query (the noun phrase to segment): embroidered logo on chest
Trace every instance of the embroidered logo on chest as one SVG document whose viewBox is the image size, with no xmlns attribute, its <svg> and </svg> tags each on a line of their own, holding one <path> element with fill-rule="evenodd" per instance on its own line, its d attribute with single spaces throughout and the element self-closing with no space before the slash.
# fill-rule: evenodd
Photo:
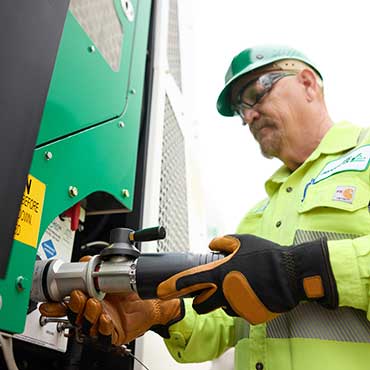
<svg viewBox="0 0 370 370">
<path fill-rule="evenodd" d="M 362 147 L 358 148 L 351 152 L 333 161 L 328 163 L 314 180 L 315 183 L 325 179 L 335 174 L 340 172 L 351 171 L 362 171 L 366 170 L 369 164 L 370 160 L 370 144 Z"/>
</svg>

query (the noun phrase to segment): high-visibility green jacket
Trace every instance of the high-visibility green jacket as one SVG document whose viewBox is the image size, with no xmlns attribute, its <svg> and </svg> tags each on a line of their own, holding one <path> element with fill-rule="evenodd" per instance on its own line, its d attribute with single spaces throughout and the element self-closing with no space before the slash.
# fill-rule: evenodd
<svg viewBox="0 0 370 370">
<path fill-rule="evenodd" d="M 281 167 L 265 184 L 268 197 L 249 212 L 241 222 L 237 231 L 256 235 L 287 246 L 326 236 L 328 240 L 330 260 L 338 288 L 340 309 L 328 310 L 315 303 L 302 302 L 293 310 L 276 318 L 267 324 L 249 326 L 244 320 L 228 316 L 220 309 L 205 315 L 199 315 L 191 308 L 191 301 L 186 300 L 186 314 L 184 319 L 170 327 L 171 338 L 165 341 L 169 351 L 178 362 L 199 362 L 216 358 L 228 348 L 235 346 L 235 370 L 361 370 L 370 369 L 370 310 L 369 306 L 370 262 L 370 218 L 369 211 L 370 189 L 370 131 L 342 121 L 331 128 L 316 149 L 300 167 L 292 172 L 285 166 Z"/>
</svg>

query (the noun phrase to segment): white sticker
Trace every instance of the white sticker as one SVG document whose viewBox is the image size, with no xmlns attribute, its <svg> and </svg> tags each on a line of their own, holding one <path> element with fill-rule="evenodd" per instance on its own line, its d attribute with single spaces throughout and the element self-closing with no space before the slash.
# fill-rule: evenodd
<svg viewBox="0 0 370 370">
<path fill-rule="evenodd" d="M 351 171 L 362 171 L 366 170 L 369 164 L 370 158 L 370 144 L 362 147 L 358 148 L 351 152 L 343 156 L 338 159 L 328 163 L 319 174 L 315 179 L 314 183 L 316 183 L 333 175 L 340 172 Z"/>
<path fill-rule="evenodd" d="M 336 191 L 333 197 L 333 200 L 338 201 L 342 201 L 348 203 L 352 203 L 353 202 L 356 190 L 356 187 L 352 186 L 337 186 Z"/>
</svg>

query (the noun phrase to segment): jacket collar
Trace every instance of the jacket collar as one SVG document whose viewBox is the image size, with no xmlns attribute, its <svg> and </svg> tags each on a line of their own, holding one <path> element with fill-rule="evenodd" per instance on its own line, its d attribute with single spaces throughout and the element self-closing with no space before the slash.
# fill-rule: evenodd
<svg viewBox="0 0 370 370">
<path fill-rule="evenodd" d="M 302 165 L 315 160 L 322 154 L 333 154 L 349 150 L 355 147 L 358 143 L 358 139 L 361 132 L 362 128 L 354 125 L 346 121 L 343 121 L 336 124 L 334 124 L 326 134 L 318 146 L 306 160 Z M 273 193 L 280 184 L 284 183 L 292 172 L 287 166 L 283 165 L 266 181 L 265 186 L 266 191 L 269 196 Z"/>
<path fill-rule="evenodd" d="M 318 146 L 307 160 L 310 161 L 313 156 L 315 160 L 320 154 L 333 154 L 348 150 L 353 148 L 357 145 L 359 136 L 362 128 L 354 125 L 346 121 L 343 121 L 333 125 L 329 131 L 326 134 Z"/>
</svg>

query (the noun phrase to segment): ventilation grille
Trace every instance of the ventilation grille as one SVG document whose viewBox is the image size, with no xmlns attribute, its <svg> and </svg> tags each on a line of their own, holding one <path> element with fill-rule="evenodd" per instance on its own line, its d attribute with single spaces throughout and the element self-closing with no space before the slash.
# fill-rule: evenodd
<svg viewBox="0 0 370 370">
<path fill-rule="evenodd" d="M 181 71 L 180 48 L 179 32 L 178 17 L 178 7 L 177 0 L 170 0 L 169 20 L 168 35 L 168 45 L 167 50 L 168 56 L 168 60 L 170 71 L 176 82 L 180 90 L 182 89 L 181 76 Z"/>
<path fill-rule="evenodd" d="M 165 252 L 184 251 L 189 250 L 187 194 L 186 177 L 184 137 L 179 126 L 169 100 L 166 95 L 163 139 L 161 173 L 160 195 L 159 216 L 159 224 L 165 227 L 167 234 L 166 240 L 158 241 L 157 252 Z"/>
<path fill-rule="evenodd" d="M 95 45 L 99 50 L 106 61 L 114 71 L 118 71 L 120 64 L 123 35 L 123 29 L 116 11 L 113 0 L 71 0 L 70 5 L 70 10 L 83 29 Z"/>
</svg>

